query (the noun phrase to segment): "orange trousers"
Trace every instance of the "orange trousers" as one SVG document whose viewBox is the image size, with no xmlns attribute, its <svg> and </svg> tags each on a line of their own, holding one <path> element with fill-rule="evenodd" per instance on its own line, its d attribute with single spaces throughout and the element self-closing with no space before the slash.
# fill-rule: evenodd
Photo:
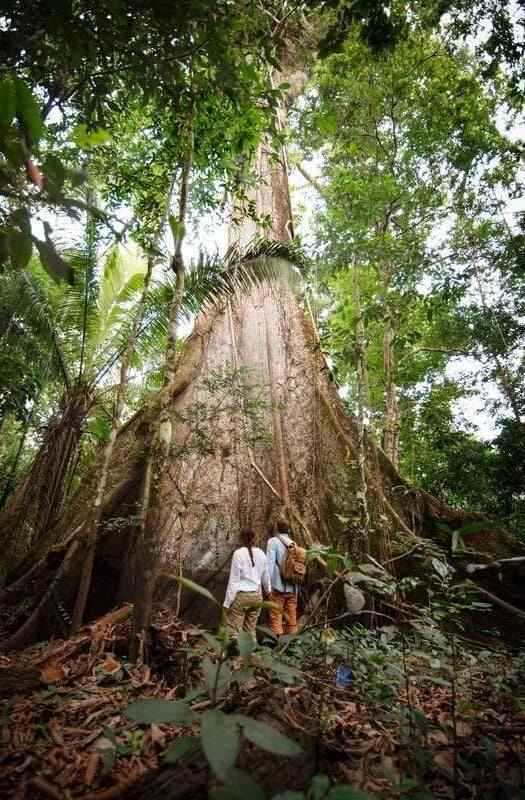
<svg viewBox="0 0 525 800">
<path fill-rule="evenodd" d="M 281 612 L 273 609 L 268 609 L 269 613 L 270 627 L 273 632 L 279 635 L 285 633 L 297 633 L 297 594 L 280 592 L 272 588 L 269 599 L 281 606 Z"/>
</svg>

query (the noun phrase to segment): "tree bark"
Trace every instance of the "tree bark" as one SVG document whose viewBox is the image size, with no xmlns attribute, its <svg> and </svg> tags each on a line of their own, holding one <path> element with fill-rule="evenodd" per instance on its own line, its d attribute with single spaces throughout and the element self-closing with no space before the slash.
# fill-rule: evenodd
<svg viewBox="0 0 525 800">
<path fill-rule="evenodd" d="M 22 560 L 28 551 L 44 538 L 53 521 L 62 497 L 65 478 L 83 431 L 93 400 L 88 388 L 83 386 L 66 393 L 62 400 L 60 417 L 48 423 L 39 452 L 8 503 L 0 520 L 0 545 L 4 551 L 2 560 L 3 570 L 2 581 Z"/>
<path fill-rule="evenodd" d="M 398 463 L 398 444 L 397 440 L 400 421 L 397 399 L 397 387 L 395 381 L 394 332 L 390 310 L 387 306 L 383 319 L 383 365 L 385 376 L 385 391 L 386 395 L 385 412 L 385 419 L 383 429 L 383 448 L 387 456 L 397 469 Z M 379 269 L 385 295 L 385 303 L 390 283 L 391 267 L 387 262 L 381 262 Z M 382 235 L 390 231 L 391 221 L 391 212 L 390 210 L 376 226 L 376 235 Z"/>
<path fill-rule="evenodd" d="M 130 646 L 130 658 L 135 661 L 141 658 L 146 639 L 148 621 L 152 610 L 152 603 L 159 572 L 159 560 L 162 537 L 161 517 L 166 501 L 166 480 L 172 439 L 171 404 L 175 384 L 176 366 L 176 350 L 180 312 L 184 289 L 186 272 L 182 254 L 183 231 L 187 212 L 190 174 L 195 152 L 195 125 L 197 110 L 196 102 L 193 96 L 187 127 L 188 144 L 182 171 L 177 224 L 174 246 L 174 253 L 171 264 L 176 280 L 170 311 L 167 345 L 164 366 L 164 391 L 161 397 L 158 426 L 153 447 L 154 453 L 145 475 L 137 551 L 134 608 Z"/>
</svg>

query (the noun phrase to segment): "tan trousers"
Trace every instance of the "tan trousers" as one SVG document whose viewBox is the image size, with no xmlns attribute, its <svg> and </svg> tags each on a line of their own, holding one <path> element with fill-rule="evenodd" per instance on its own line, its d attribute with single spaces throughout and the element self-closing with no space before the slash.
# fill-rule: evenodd
<svg viewBox="0 0 525 800">
<path fill-rule="evenodd" d="M 281 606 L 282 611 L 278 611 L 273 609 L 269 609 L 270 628 L 275 634 L 292 633 L 297 633 L 297 594 L 280 592 L 272 588 L 270 595 L 270 600 L 275 602 Z"/>
<path fill-rule="evenodd" d="M 227 612 L 227 625 L 236 633 L 243 630 L 251 635 L 254 641 L 256 641 L 256 626 L 261 610 L 260 608 L 246 608 L 244 604 L 248 602 L 258 602 L 262 601 L 262 592 L 260 589 L 253 592 L 238 592 Z"/>
</svg>

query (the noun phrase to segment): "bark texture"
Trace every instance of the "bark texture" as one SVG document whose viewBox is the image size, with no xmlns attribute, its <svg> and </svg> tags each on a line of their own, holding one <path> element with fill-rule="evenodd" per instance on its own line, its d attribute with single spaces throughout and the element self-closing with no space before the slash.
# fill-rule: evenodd
<svg viewBox="0 0 525 800">
<path fill-rule="evenodd" d="M 8 573 L 19 564 L 30 549 L 44 539 L 52 524 L 61 500 L 68 471 L 72 462 L 90 410 L 94 400 L 87 387 L 81 386 L 70 390 L 62 397 L 60 414 L 48 424 L 38 453 L 22 481 L 10 499 L 0 519 L 0 546 L 3 556 L 0 562 L 0 587 Z"/>
</svg>

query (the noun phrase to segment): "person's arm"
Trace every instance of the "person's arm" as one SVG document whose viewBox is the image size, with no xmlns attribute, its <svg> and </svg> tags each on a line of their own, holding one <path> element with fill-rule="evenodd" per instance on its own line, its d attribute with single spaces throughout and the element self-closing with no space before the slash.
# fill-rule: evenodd
<svg viewBox="0 0 525 800">
<path fill-rule="evenodd" d="M 273 575 L 276 564 L 277 558 L 277 549 L 275 541 L 273 537 L 268 540 L 266 553 L 267 557 L 267 566 L 269 577 Z"/>
<path fill-rule="evenodd" d="M 262 572 L 261 577 L 261 581 L 262 587 L 266 595 L 269 595 L 271 591 L 271 585 L 268 567 L 268 562 L 265 556 L 265 561 Z"/>
<path fill-rule="evenodd" d="M 240 552 L 235 551 L 232 559 L 228 584 L 225 597 L 223 604 L 224 608 L 229 608 L 235 598 L 241 575 L 241 563 Z"/>
</svg>

